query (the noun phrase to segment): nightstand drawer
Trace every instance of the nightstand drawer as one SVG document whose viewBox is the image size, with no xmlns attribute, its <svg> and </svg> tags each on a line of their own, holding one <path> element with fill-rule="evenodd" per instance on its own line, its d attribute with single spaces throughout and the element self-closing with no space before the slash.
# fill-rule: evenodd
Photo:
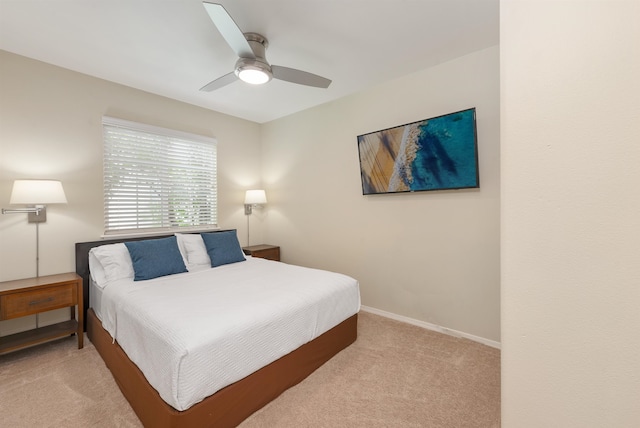
<svg viewBox="0 0 640 428">
<path fill-rule="evenodd" d="M 45 311 L 62 308 L 74 305 L 77 303 L 76 283 L 67 283 L 35 290 L 9 294 L 0 296 L 0 319 L 4 320 L 33 314 Z"/>
</svg>

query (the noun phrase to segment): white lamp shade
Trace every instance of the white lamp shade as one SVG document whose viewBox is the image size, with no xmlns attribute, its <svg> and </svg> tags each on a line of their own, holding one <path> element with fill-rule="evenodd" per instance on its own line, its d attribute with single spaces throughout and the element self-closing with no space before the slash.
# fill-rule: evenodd
<svg viewBox="0 0 640 428">
<path fill-rule="evenodd" d="M 264 190 L 247 190 L 246 192 L 245 199 L 244 203 L 248 205 L 257 204 L 267 204 L 266 194 Z"/>
<path fill-rule="evenodd" d="M 10 199 L 10 204 L 44 205 L 58 203 L 67 203 L 67 201 L 61 182 L 56 180 L 15 180 Z"/>
</svg>

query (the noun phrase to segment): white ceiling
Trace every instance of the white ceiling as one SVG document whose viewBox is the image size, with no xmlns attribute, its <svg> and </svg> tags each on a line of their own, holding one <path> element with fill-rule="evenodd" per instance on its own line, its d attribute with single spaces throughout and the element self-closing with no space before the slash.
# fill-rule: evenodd
<svg viewBox="0 0 640 428">
<path fill-rule="evenodd" d="M 213 24 L 199 0 L 0 0 L 0 49 L 156 94 L 261 123 L 281 117 L 327 102 L 372 86 L 496 44 L 499 40 L 499 0 L 220 0 L 243 32 L 258 32 L 270 40 L 266 58 L 272 64 L 301 69 L 333 80 L 329 89 L 312 88 L 276 80 L 257 87 L 238 81 L 213 92 L 200 92 L 199 88 L 218 77 L 232 71 L 237 58 Z"/>
</svg>

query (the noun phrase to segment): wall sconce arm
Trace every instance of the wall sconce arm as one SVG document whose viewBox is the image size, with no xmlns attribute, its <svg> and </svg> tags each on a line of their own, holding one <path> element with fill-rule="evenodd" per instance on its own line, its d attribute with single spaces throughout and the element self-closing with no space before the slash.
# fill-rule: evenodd
<svg viewBox="0 0 640 428">
<path fill-rule="evenodd" d="M 37 223 L 46 222 L 46 207 L 41 205 L 37 206 L 29 207 L 25 208 L 3 209 L 1 210 L 2 214 L 11 214 L 28 213 L 28 223 Z"/>
</svg>

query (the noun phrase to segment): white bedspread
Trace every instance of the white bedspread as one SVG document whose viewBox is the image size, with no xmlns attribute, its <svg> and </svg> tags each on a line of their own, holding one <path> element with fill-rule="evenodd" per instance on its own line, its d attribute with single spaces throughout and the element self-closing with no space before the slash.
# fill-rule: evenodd
<svg viewBox="0 0 640 428">
<path fill-rule="evenodd" d="M 165 401 L 178 410 L 184 410 L 224 387 L 243 378 L 322 334 L 359 311 L 360 305 L 359 287 L 356 280 L 345 275 L 248 257 L 246 261 L 205 270 L 168 276 L 145 281 L 125 280 L 111 283 L 104 288 L 101 304 L 102 323 Z"/>
</svg>

